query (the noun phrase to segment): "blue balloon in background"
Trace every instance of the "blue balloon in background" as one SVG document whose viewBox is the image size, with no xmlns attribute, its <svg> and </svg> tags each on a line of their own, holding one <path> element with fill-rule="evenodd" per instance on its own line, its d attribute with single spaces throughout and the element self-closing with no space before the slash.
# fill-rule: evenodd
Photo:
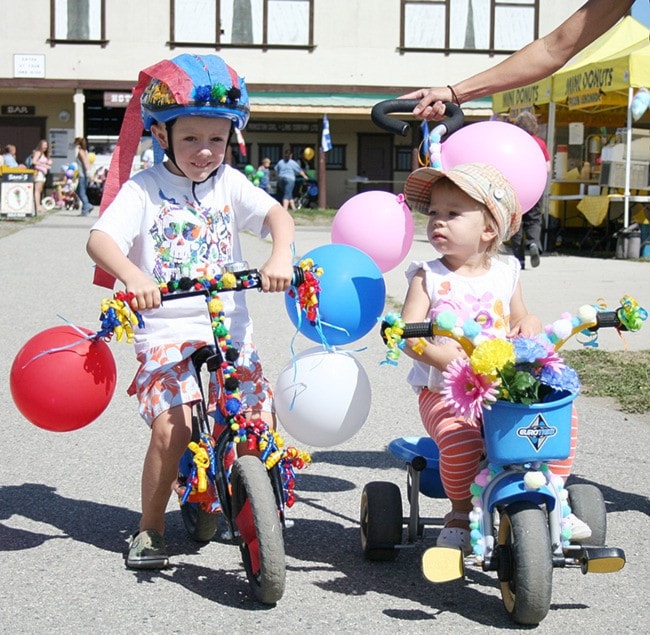
<svg viewBox="0 0 650 635">
<path fill-rule="evenodd" d="M 320 318 L 324 337 L 329 345 L 336 346 L 347 344 L 355 341 L 367 334 L 376 324 L 384 309 L 386 293 L 385 283 L 381 271 L 372 258 L 359 249 L 343 244 L 331 244 L 318 247 L 305 254 L 302 258 L 311 258 L 324 272 L 319 279 L 321 288 L 319 303 Z M 321 343 L 321 337 L 316 327 L 307 321 L 303 313 L 299 324 L 296 300 L 287 293 L 285 297 L 285 304 L 290 319 L 303 335 L 316 342 Z"/>
</svg>

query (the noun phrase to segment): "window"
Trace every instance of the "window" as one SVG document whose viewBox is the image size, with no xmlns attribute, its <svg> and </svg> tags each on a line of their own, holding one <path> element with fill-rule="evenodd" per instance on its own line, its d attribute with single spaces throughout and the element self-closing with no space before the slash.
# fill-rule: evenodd
<svg viewBox="0 0 650 635">
<path fill-rule="evenodd" d="M 170 22 L 171 27 L 170 40 L 170 47 L 187 47 L 206 46 L 218 49 L 231 47 L 258 48 L 313 48 L 313 10 L 314 0 L 171 0 L 170 7 L 171 11 Z"/>
<path fill-rule="evenodd" d="M 331 150 L 325 153 L 326 161 L 326 170 L 346 170 L 346 146 L 342 144 L 334 144 Z"/>
<path fill-rule="evenodd" d="M 283 144 L 281 143 L 272 144 L 268 143 L 260 143 L 258 146 L 258 165 L 261 164 L 263 158 L 268 157 L 271 161 L 272 169 L 283 156 Z"/>
<path fill-rule="evenodd" d="M 423 50 L 449 52 L 469 52 L 510 53 L 521 48 L 538 37 L 539 17 L 539 0 L 401 0 L 400 51 Z"/>
<path fill-rule="evenodd" d="M 395 171 L 411 171 L 413 166 L 413 152 L 411 146 L 396 146 L 395 149 L 396 156 L 395 157 Z"/>
<path fill-rule="evenodd" d="M 98 44 L 104 47 L 107 43 L 105 32 L 105 0 L 50 0 L 50 37 L 49 41 L 51 46 L 58 44 Z"/>
</svg>

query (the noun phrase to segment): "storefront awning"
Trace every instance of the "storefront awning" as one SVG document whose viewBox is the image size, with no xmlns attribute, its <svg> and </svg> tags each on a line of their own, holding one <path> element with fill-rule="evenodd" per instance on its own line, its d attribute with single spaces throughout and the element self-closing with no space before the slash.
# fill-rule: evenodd
<svg viewBox="0 0 650 635">
<path fill-rule="evenodd" d="M 365 94 L 355 93 L 324 93 L 288 92 L 284 93 L 274 92 L 249 92 L 252 114 L 277 114 L 314 115 L 369 116 L 372 108 L 375 104 L 383 100 L 394 99 L 397 95 L 389 94 L 369 93 Z M 489 117 L 492 112 L 491 98 L 484 98 L 463 104 L 463 110 L 466 117 L 476 116 Z"/>
</svg>

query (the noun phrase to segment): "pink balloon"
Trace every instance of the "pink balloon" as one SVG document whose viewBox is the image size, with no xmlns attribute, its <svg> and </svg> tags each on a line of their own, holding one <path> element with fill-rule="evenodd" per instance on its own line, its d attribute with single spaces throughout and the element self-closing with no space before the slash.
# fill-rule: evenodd
<svg viewBox="0 0 650 635">
<path fill-rule="evenodd" d="M 524 212 L 530 210 L 542 196 L 546 185 L 547 177 L 546 160 L 541 149 L 532 136 L 514 124 L 496 121 L 486 121 L 465 126 L 443 142 L 441 151 L 443 169 L 447 170 L 459 164 L 478 162 L 490 164 L 500 170 L 513 186 Z"/>
<path fill-rule="evenodd" d="M 398 265 L 407 255 L 413 242 L 414 232 L 414 223 L 411 213 L 402 196 L 383 191 L 366 191 L 352 197 L 342 205 L 333 219 L 331 237 L 333 243 L 344 244 L 354 247 L 364 252 L 373 259 L 382 273 L 389 271 Z"/>
</svg>

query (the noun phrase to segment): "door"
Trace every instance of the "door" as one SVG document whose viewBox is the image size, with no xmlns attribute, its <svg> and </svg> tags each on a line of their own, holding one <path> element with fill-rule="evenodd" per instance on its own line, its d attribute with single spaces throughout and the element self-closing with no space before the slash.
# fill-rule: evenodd
<svg viewBox="0 0 650 635">
<path fill-rule="evenodd" d="M 42 117 L 21 117 L 5 116 L 0 118 L 0 142 L 4 148 L 7 144 L 12 144 L 16 146 L 17 150 L 17 159 L 19 163 L 23 163 L 27 157 L 38 144 L 40 140 L 45 138 L 46 126 L 46 118 Z"/>
<path fill-rule="evenodd" d="M 393 149 L 393 136 L 386 134 L 358 134 L 358 176 L 368 180 L 357 184 L 357 193 L 372 190 L 379 190 L 393 192 L 393 167 L 392 163 Z"/>
</svg>

